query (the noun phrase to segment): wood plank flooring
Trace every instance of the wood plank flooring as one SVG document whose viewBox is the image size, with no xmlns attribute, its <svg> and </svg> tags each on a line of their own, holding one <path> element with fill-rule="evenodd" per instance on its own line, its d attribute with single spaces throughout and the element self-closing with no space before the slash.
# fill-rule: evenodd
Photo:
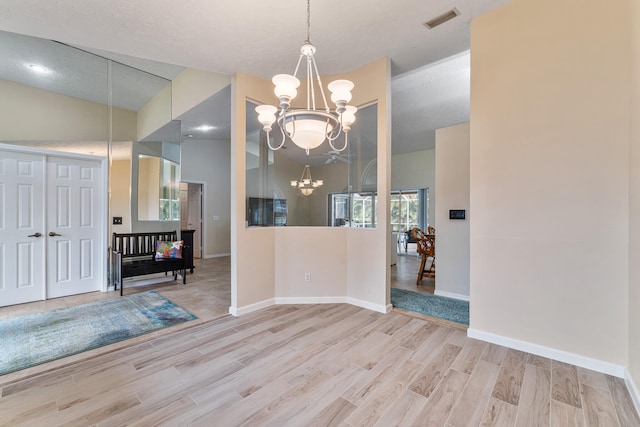
<svg viewBox="0 0 640 427">
<path fill-rule="evenodd" d="M 298 426 L 541 426 L 640 426 L 623 380 L 540 357 L 467 338 L 465 332 L 396 312 L 385 315 L 348 305 L 277 305 L 239 318 L 226 317 L 204 323 L 21 380 L 6 382 L 0 377 L 0 426 Z"/>
</svg>

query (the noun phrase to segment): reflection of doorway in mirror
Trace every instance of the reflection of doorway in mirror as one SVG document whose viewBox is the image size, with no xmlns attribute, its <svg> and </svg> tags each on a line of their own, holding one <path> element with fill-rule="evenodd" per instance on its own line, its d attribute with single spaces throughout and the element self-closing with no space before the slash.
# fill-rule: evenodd
<svg viewBox="0 0 640 427">
<path fill-rule="evenodd" d="M 202 211 L 203 201 L 203 185 L 199 183 L 193 183 L 181 182 L 180 187 L 181 219 L 181 229 L 194 230 L 193 252 L 194 258 L 202 258 L 203 210 Z"/>
</svg>

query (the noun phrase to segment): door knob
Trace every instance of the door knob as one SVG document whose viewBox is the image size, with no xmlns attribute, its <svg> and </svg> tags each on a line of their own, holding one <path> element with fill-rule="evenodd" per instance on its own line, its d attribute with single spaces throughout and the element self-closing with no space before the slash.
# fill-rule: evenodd
<svg viewBox="0 0 640 427">
<path fill-rule="evenodd" d="M 52 231 L 50 233 L 49 231 L 49 236 L 53 237 L 56 236 L 61 236 L 61 234 L 58 234 Z"/>
<path fill-rule="evenodd" d="M 42 236 L 43 235 L 39 232 L 37 232 L 31 235 L 28 235 L 28 237 L 35 237 L 37 238 Z"/>
</svg>

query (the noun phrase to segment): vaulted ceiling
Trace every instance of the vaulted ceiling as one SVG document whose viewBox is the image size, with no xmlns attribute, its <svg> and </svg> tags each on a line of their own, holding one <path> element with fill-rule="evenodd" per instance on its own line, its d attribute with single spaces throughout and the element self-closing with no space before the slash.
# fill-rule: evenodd
<svg viewBox="0 0 640 427">
<path fill-rule="evenodd" d="M 267 78 L 279 73 L 291 73 L 307 31 L 306 1 L 302 0 L 268 2 L 251 0 L 218 1 L 212 0 L 194 0 L 187 2 L 148 0 L 83 0 L 3 0 L 0 18 L 0 30 L 31 35 L 113 54 L 120 54 L 144 70 L 146 60 L 228 74 L 240 72 Z M 434 129 L 466 121 L 469 117 L 469 29 L 472 18 L 505 3 L 509 0 L 312 0 L 310 38 L 318 50 L 316 56 L 320 74 L 334 74 L 352 70 L 382 57 L 390 57 L 392 66 L 393 152 L 398 153 L 433 148 Z M 455 8 L 460 15 L 433 30 L 423 26 L 425 22 Z M 176 70 L 151 63 L 147 69 L 170 78 Z"/>
</svg>

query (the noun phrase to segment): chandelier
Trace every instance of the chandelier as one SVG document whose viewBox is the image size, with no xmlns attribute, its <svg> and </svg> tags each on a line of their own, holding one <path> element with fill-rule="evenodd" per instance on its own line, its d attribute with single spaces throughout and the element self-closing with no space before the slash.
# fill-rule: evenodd
<svg viewBox="0 0 640 427">
<path fill-rule="evenodd" d="M 310 0 L 307 0 L 307 37 L 300 50 L 300 55 L 293 75 L 283 74 L 276 75 L 271 79 L 275 86 L 274 92 L 279 100 L 279 108 L 272 105 L 261 105 L 255 108 L 258 115 L 258 119 L 267 135 L 267 143 L 270 149 L 275 151 L 281 148 L 287 136 L 297 145 L 309 154 L 309 150 L 317 147 L 323 143 L 325 139 L 329 141 L 332 150 L 340 152 L 346 149 L 348 142 L 348 133 L 355 120 L 356 106 L 346 105 L 351 99 L 351 94 L 354 84 L 348 80 L 336 80 L 329 83 L 327 87 L 331 93 L 331 99 L 336 106 L 335 111 L 330 111 L 314 56 L 316 49 L 310 42 Z M 291 102 L 296 96 L 300 81 L 296 76 L 304 57 L 306 61 L 306 109 L 291 109 Z M 269 138 L 272 127 L 276 120 L 282 134 L 282 140 L 276 148 L 272 145 Z M 324 108 L 316 109 L 316 83 L 317 84 Z M 339 149 L 335 147 L 333 143 L 343 132 L 345 144 Z"/>
<path fill-rule="evenodd" d="M 311 175 L 310 169 L 310 165 L 305 165 L 302 175 L 299 181 L 295 180 L 290 181 L 292 187 L 297 187 L 303 195 L 308 196 L 312 194 L 315 189 L 323 185 L 323 180 L 317 180 L 313 181 Z"/>
</svg>

